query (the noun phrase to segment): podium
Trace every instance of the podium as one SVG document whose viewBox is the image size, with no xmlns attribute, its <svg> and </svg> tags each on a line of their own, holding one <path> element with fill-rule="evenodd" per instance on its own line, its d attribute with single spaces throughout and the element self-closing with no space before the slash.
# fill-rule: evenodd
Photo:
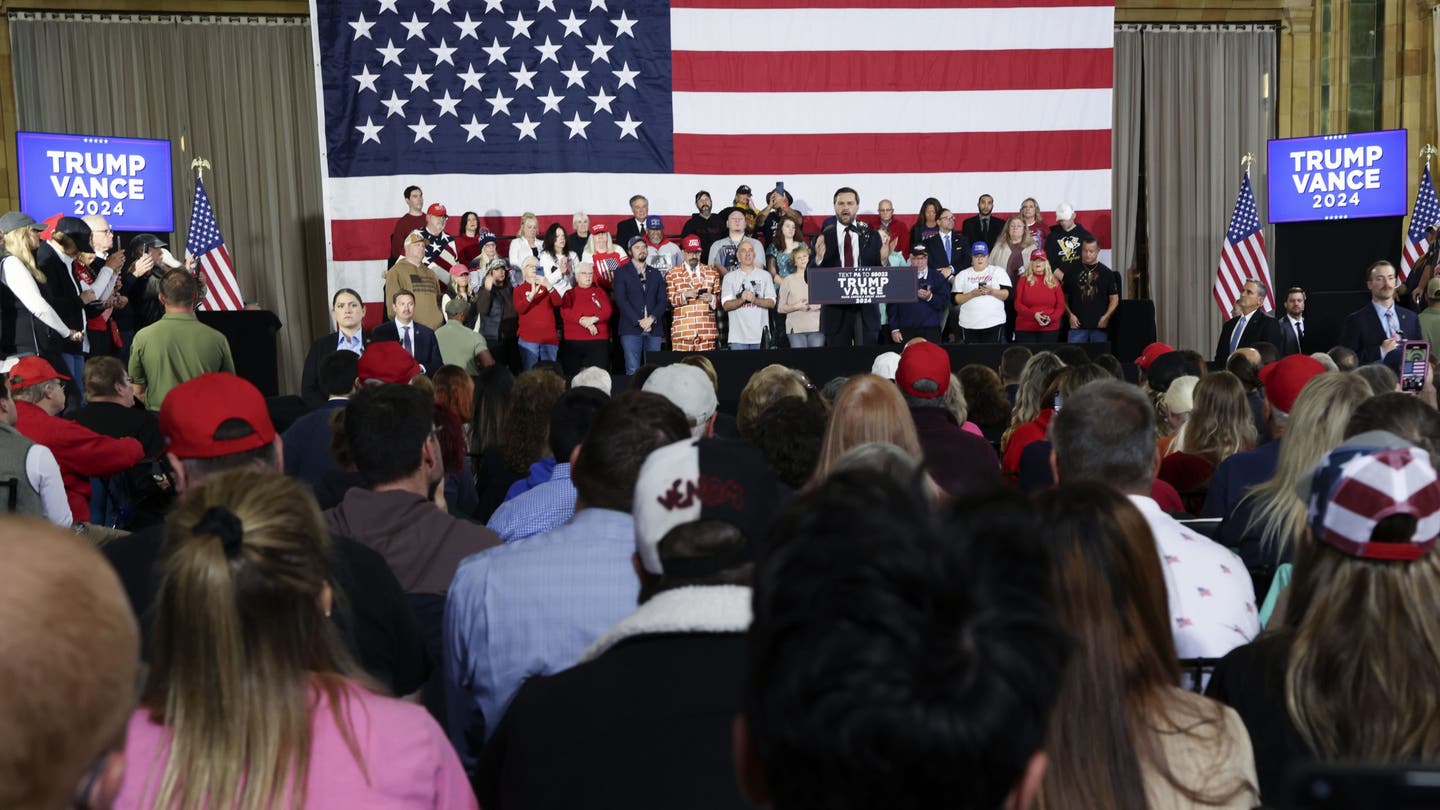
<svg viewBox="0 0 1440 810">
<path fill-rule="evenodd" d="M 277 315 L 267 310 L 242 310 L 238 311 L 196 311 L 198 321 L 221 332 L 228 341 L 234 361 L 237 375 L 251 381 L 267 398 L 279 395 L 277 344 L 277 335 L 283 325 Z"/>
</svg>

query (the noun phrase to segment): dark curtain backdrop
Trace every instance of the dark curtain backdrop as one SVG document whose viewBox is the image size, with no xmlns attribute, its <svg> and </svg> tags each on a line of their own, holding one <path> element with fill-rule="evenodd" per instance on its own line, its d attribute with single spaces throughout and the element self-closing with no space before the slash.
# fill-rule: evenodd
<svg viewBox="0 0 1440 810">
<path fill-rule="evenodd" d="M 315 333 L 327 330 L 323 222 L 311 32 L 304 18 L 81 14 L 12 12 L 9 19 L 19 129 L 171 140 L 176 227 L 171 251 L 182 256 L 192 202 L 194 178 L 190 162 L 199 155 L 213 164 L 203 177 L 245 297 L 276 313 L 285 326 L 278 335 L 277 361 L 281 392 L 296 393 L 303 357 Z M 33 211 L 37 219 L 54 213 Z"/>
</svg>

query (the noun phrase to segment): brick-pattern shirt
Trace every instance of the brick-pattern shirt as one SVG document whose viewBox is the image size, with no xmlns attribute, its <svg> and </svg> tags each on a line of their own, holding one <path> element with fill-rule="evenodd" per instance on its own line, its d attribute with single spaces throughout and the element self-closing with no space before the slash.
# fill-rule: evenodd
<svg viewBox="0 0 1440 810">
<path fill-rule="evenodd" d="M 697 299 L 687 302 L 685 298 L 701 289 L 708 289 L 713 297 L 711 303 L 719 301 L 721 283 L 719 272 L 712 266 L 700 264 L 693 270 L 686 264 L 667 270 L 666 282 L 673 310 L 671 342 L 674 351 L 708 351 L 717 348 L 718 332 L 715 310 L 711 305 Z"/>
</svg>

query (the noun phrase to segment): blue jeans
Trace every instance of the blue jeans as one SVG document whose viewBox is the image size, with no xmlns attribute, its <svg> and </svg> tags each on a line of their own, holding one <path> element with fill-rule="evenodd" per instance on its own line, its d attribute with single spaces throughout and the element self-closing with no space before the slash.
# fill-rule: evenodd
<svg viewBox="0 0 1440 810">
<path fill-rule="evenodd" d="M 1101 329 L 1081 329 L 1071 328 L 1067 339 L 1068 343 L 1099 343 L 1108 341 L 1108 337 L 1105 330 Z"/>
<path fill-rule="evenodd" d="M 519 340 L 522 370 L 528 371 L 541 361 L 556 361 L 558 357 L 558 344 L 536 343 L 523 340 Z"/>
<path fill-rule="evenodd" d="M 819 331 L 814 332 L 802 332 L 790 333 L 787 335 L 789 342 L 790 348 L 799 348 L 824 347 L 824 333 Z"/>
<path fill-rule="evenodd" d="M 662 347 L 662 338 L 657 335 L 633 334 L 619 336 L 624 358 L 626 375 L 632 375 L 644 363 L 646 355 L 650 352 L 659 352 Z"/>
<path fill-rule="evenodd" d="M 738 343 L 733 341 L 728 343 L 728 348 L 733 351 L 749 351 L 758 350 L 761 348 L 761 344 L 757 343 Z"/>
</svg>

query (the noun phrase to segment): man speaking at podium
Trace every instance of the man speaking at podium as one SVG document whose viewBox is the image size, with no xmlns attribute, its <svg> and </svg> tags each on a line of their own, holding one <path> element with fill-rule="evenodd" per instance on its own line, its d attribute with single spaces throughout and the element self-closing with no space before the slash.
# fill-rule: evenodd
<svg viewBox="0 0 1440 810">
<path fill-rule="evenodd" d="M 833 200 L 837 223 L 824 229 L 817 243 L 817 267 L 878 267 L 882 265 L 880 237 L 863 223 L 855 220 L 859 204 L 858 192 L 848 187 L 842 187 L 835 192 Z M 819 323 L 827 346 L 873 345 L 877 342 L 880 325 L 879 304 L 822 305 Z M 855 334 L 857 320 L 861 329 L 857 345 Z"/>
</svg>

